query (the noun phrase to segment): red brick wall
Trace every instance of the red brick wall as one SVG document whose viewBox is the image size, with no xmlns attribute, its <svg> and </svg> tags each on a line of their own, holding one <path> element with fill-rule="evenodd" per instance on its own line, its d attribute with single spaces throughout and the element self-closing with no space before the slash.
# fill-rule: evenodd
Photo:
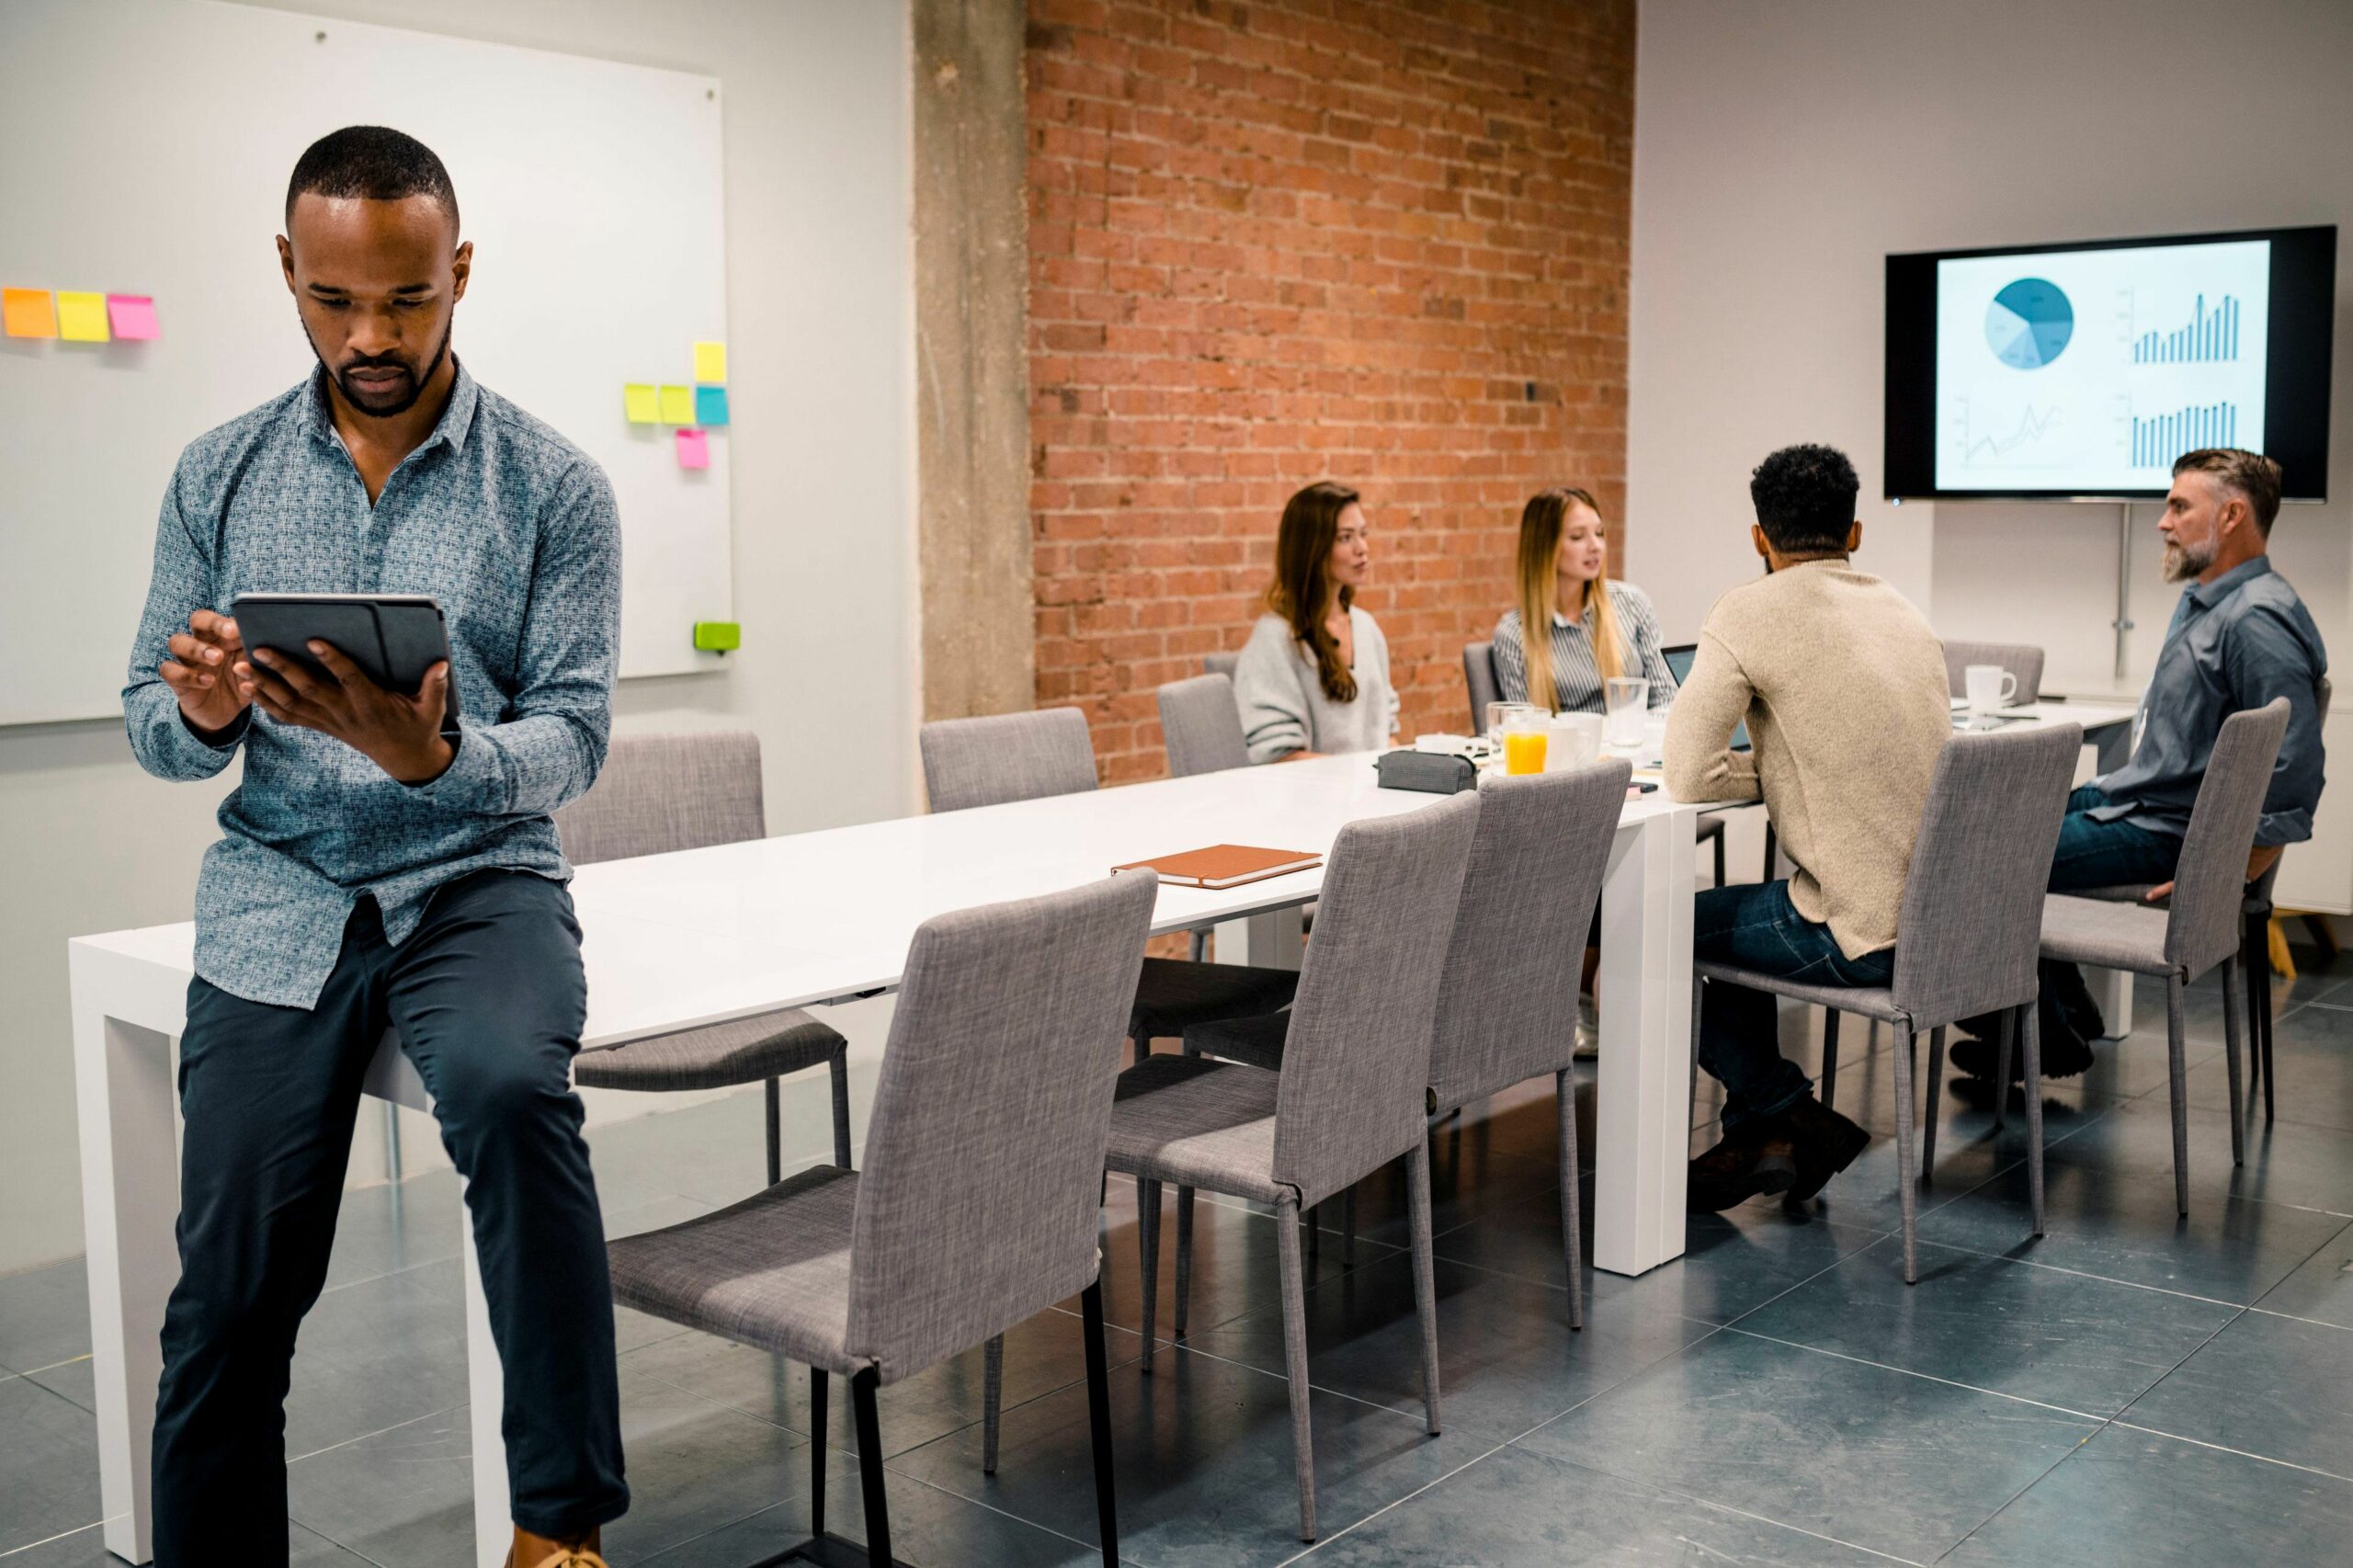
<svg viewBox="0 0 2353 1568">
<path fill-rule="evenodd" d="M 1363 600 L 1387 633 L 1407 733 L 1464 726 L 1461 643 L 1486 633 L 1506 604 L 1518 506 L 1534 489 L 1565 482 L 1593 488 L 1613 517 L 1622 501 L 1634 0 L 1029 0 L 1029 342 L 1039 704 L 1086 707 L 1107 781 L 1164 773 L 1154 687 L 1199 672 L 1201 653 L 1242 644 L 1267 579 L 1281 504 L 1301 484 L 1327 476 L 1360 487 L 1373 530 L 1374 576 Z"/>
</svg>

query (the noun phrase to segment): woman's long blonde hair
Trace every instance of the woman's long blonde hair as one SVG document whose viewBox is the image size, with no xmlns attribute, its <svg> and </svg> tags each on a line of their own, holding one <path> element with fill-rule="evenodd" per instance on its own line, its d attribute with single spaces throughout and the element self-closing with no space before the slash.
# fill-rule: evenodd
<svg viewBox="0 0 2353 1568">
<path fill-rule="evenodd" d="M 1518 542 L 1516 604 L 1521 619 L 1529 701 L 1552 712 L 1557 705 L 1550 631 L 1556 584 L 1558 549 L 1569 508 L 1579 504 L 1600 515 L 1595 497 L 1583 489 L 1564 486 L 1548 489 L 1529 499 L 1523 511 Z M 1584 585 L 1582 601 L 1575 608 L 1587 628 L 1601 676 L 1606 680 L 1622 673 L 1625 664 L 1621 633 L 1608 586 L 1609 579 L 1606 543 L 1602 572 Z"/>
</svg>

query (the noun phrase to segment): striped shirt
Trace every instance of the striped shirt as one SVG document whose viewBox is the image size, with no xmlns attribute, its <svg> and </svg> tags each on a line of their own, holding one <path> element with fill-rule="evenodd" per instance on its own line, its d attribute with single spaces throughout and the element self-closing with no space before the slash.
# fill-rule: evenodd
<svg viewBox="0 0 2353 1568">
<path fill-rule="evenodd" d="M 1607 584 L 1621 635 L 1620 667 L 1622 675 L 1645 676 L 1650 682 L 1649 705 L 1654 709 L 1672 703 L 1677 687 L 1661 652 L 1661 637 L 1653 607 L 1643 590 L 1614 578 Z M 1555 610 L 1551 618 L 1551 646 L 1556 712 L 1601 712 L 1605 708 L 1603 682 L 1590 632 L 1582 619 L 1571 622 Z M 1492 654 L 1502 699 L 1515 702 L 1529 701 L 1521 613 L 1515 608 L 1503 614 L 1493 635 Z"/>
</svg>

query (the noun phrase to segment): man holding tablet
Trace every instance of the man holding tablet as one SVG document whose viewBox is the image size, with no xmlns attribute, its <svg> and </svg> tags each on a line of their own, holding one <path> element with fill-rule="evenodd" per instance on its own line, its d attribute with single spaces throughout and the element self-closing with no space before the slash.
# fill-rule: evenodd
<svg viewBox="0 0 2353 1568">
<path fill-rule="evenodd" d="M 245 758 L 199 880 L 196 961 L 182 1042 L 182 1276 L 167 1308 L 153 1455 L 156 1562 L 285 1562 L 288 1548 L 282 1414 L 297 1327 L 324 1283 L 365 1067 L 389 1027 L 433 1094 L 445 1147 L 463 1176 L 505 1385 L 505 1434 L 518 1564 L 591 1562 L 599 1526 L 625 1511 L 610 1300 L 599 1210 L 568 1067 L 585 1021 L 585 988 L 553 810 L 587 790 L 606 756 L 618 639 L 620 545 L 612 494 L 597 466 L 551 430 L 475 382 L 450 353 L 451 322 L 472 265 L 447 170 L 428 149 L 397 131 L 361 126 L 329 134 L 302 154 L 290 186 L 280 267 L 321 368 L 294 389 L 188 446 L 162 504 L 152 583 L 123 696 L 130 739 L 142 767 L 169 780 L 208 778 Z M 227 610 L 239 594 L 431 595 L 446 616 L 448 648 L 411 694 L 380 686 L 329 641 L 289 652 L 248 645 Z"/>
</svg>

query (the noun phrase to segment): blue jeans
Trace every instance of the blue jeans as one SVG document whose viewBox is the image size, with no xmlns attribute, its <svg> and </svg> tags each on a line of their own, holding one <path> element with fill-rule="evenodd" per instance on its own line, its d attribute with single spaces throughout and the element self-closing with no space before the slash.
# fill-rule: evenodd
<svg viewBox="0 0 2353 1568">
<path fill-rule="evenodd" d="M 1703 890 L 1695 896 L 1693 957 L 1818 985 L 1879 988 L 1892 983 L 1894 951 L 1892 948 L 1852 960 L 1844 957 L 1828 926 L 1804 919 L 1790 903 L 1786 881 Z M 1745 987 L 1709 983 L 1702 997 L 1699 1063 L 1725 1086 L 1724 1131 L 1729 1135 L 1780 1114 L 1810 1094 L 1811 1079 L 1779 1051 L 1774 997 Z"/>
<path fill-rule="evenodd" d="M 585 1018 L 585 987 L 571 901 L 562 886 L 527 872 L 485 870 L 438 890 L 408 939 L 392 947 L 372 900 L 362 899 L 348 920 L 337 965 L 311 1010 L 241 1000 L 199 978 L 191 983 L 178 1079 L 186 1123 L 178 1236 L 183 1272 L 167 1305 L 153 1449 L 154 1561 L 158 1568 L 288 1560 L 283 1407 L 299 1324 L 324 1286 L 366 1065 L 391 1026 L 433 1096 L 444 1145 L 461 1175 L 505 1378 L 504 1433 L 514 1521 L 541 1536 L 571 1536 L 619 1517 L 628 1506 L 618 1413 L 615 1330 L 600 1214 L 569 1068 Z"/>
<path fill-rule="evenodd" d="M 2052 892 L 2068 892 L 2123 884 L 2161 883 L 2173 879 L 2183 840 L 2121 821 L 2098 822 L 2087 814 L 2092 809 L 2111 803 L 2097 785 L 2086 784 L 2071 794 L 2057 846 L 2049 887 Z"/>
</svg>

